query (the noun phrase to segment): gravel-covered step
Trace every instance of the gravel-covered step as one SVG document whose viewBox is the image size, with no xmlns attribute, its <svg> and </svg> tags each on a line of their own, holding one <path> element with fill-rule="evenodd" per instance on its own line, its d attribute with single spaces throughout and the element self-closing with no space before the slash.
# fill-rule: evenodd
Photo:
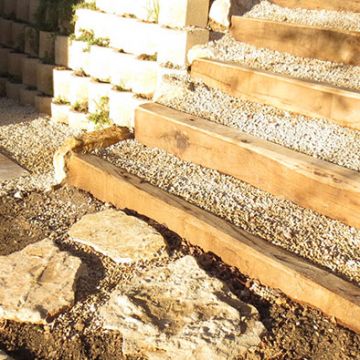
<svg viewBox="0 0 360 360">
<path fill-rule="evenodd" d="M 174 359 L 174 353 L 178 360 L 196 359 L 201 360 L 206 358 L 216 360 L 235 360 L 251 350 L 255 350 L 260 344 L 262 337 L 266 331 L 264 326 L 259 320 L 259 314 L 255 307 L 245 303 L 236 298 L 226 285 L 219 280 L 208 275 L 197 263 L 196 259 L 190 256 L 186 256 L 168 265 L 145 272 L 142 278 L 135 278 L 125 286 L 120 286 L 112 292 L 109 300 L 99 308 L 100 318 L 106 329 L 119 331 L 123 337 L 124 345 L 124 355 L 130 356 L 135 355 L 151 359 L 160 359 L 169 360 Z"/>
<path fill-rule="evenodd" d="M 166 244 L 162 235 L 153 228 L 143 221 L 131 216 L 127 215 L 123 212 L 109 209 L 98 213 L 86 215 L 69 229 L 69 235 L 72 240 L 91 247 L 96 251 L 110 258 L 117 263 L 132 263 L 141 260 L 148 260 L 161 254 L 166 249 Z"/>
<path fill-rule="evenodd" d="M 240 17 L 232 17 L 232 24 L 231 33 L 237 41 L 245 42 L 260 48 L 267 48 L 276 51 L 292 54 L 301 57 L 313 58 L 343 64 L 359 66 L 360 62 L 359 50 L 360 44 L 360 32 L 353 32 L 328 29 L 307 25 L 301 25 L 264 19 Z M 360 22 L 360 13 L 359 15 L 359 24 Z"/>
<path fill-rule="evenodd" d="M 276 243 L 296 253 L 300 253 L 323 264 L 325 259 L 329 254 L 332 259 L 327 265 L 339 265 L 345 253 L 356 252 L 358 248 L 355 243 L 349 244 L 344 238 L 346 231 L 353 234 L 351 229 L 325 218 L 300 209 L 288 202 L 276 199 L 244 184 L 242 194 L 235 193 L 235 187 L 226 181 L 227 177 L 220 174 L 213 170 L 207 170 L 191 163 L 184 163 L 160 150 L 144 148 L 132 142 L 121 142 L 112 149 L 112 155 L 107 152 L 104 156 L 119 167 L 92 155 L 73 154 L 65 161 L 68 172 L 67 182 L 79 188 L 90 192 L 97 198 L 121 208 L 132 209 L 138 213 L 152 218 L 159 223 L 166 224 L 168 228 L 195 245 L 220 256 L 224 262 L 238 268 L 242 272 L 257 279 L 263 284 L 280 290 L 292 298 L 320 309 L 328 315 L 333 316 L 342 323 L 356 331 L 360 331 L 358 324 L 360 315 L 359 288 L 335 275 L 265 240 L 279 240 L 280 232 L 285 231 L 287 240 L 283 239 Z M 235 217 L 245 217 L 247 226 L 235 226 L 191 204 L 192 203 L 224 217 L 227 210 Z M 329 227 L 330 223 L 345 231 L 335 239 L 334 231 L 329 237 Z M 247 207 L 256 203 L 252 213 L 246 216 L 246 206 L 241 207 L 241 195 Z M 353 268 L 353 275 L 357 275 L 355 255 L 352 263 L 347 264 Z M 332 249 L 336 247 L 338 251 L 336 259 L 332 250 L 328 249 L 329 242 Z M 270 203 L 275 200 L 281 207 L 277 209 L 275 204 Z M 225 200 L 226 196 L 232 197 L 229 203 Z M 129 169 L 140 178 L 124 170 Z M 288 214 L 291 206 L 295 212 Z M 246 194 L 246 188 L 254 194 Z M 251 229 L 252 235 L 243 229 Z M 259 228 L 265 226 L 265 233 Z M 237 179 L 227 179 L 236 183 Z M 261 239 L 261 233 L 265 235 L 265 239 Z M 305 234 L 311 229 L 314 233 Z M 121 153 L 119 147 L 125 150 Z M 319 249 L 319 256 L 315 256 Z"/>
<path fill-rule="evenodd" d="M 338 88 L 324 84 L 307 80 L 302 80 L 261 70 L 256 70 L 243 65 L 216 60 L 198 59 L 193 61 L 191 69 L 191 76 L 195 79 L 199 79 L 205 82 L 209 86 L 219 89 L 235 97 L 244 97 L 254 101 L 258 101 L 264 104 L 275 106 L 285 110 L 310 116 L 325 118 L 341 126 L 359 130 L 360 126 L 358 111 L 360 104 L 360 91 Z"/>
<path fill-rule="evenodd" d="M 323 28 L 330 28 L 353 31 L 360 31 L 360 4 L 358 0 L 272 0 L 271 1 L 263 0 L 243 16 L 286 22 L 322 27 Z"/>
<path fill-rule="evenodd" d="M 303 80 L 328 84 L 337 87 L 351 90 L 360 91 L 360 66 L 356 66 L 341 64 L 315 59 L 299 57 L 283 52 L 279 52 L 264 48 L 258 48 L 252 45 L 242 42 L 237 41 L 229 34 L 227 34 L 219 40 L 210 42 L 202 46 L 198 46 L 189 53 L 189 63 L 194 58 L 199 57 L 234 63 L 242 65 L 258 70 L 262 70 L 281 75 L 285 75 Z"/>
<path fill-rule="evenodd" d="M 77 278 L 81 275 L 81 260 L 61 250 L 48 238 L 37 243 L 29 245 L 22 250 L 0 258 L 0 319 L 43 324 L 56 315 L 73 305 L 75 295 L 74 291 Z"/>
<path fill-rule="evenodd" d="M 202 82 L 193 80 L 187 75 L 176 74 L 172 76 L 163 76 L 154 98 L 157 102 L 174 109 L 240 130 L 244 132 L 320 159 L 328 161 L 353 170 L 360 171 L 360 132 L 341 127 L 326 120 L 306 117 L 302 115 L 287 112 L 271 106 L 249 101 L 244 98 L 235 98 L 219 90 L 209 87 Z"/>
<path fill-rule="evenodd" d="M 213 123 L 198 117 L 174 110 L 158 104 L 150 103 L 139 107 L 136 111 L 135 124 L 135 138 L 141 143 L 147 146 L 161 148 L 183 160 L 192 162 L 234 177 L 281 198 L 292 201 L 306 208 L 312 209 L 329 217 L 360 228 L 360 220 L 358 216 L 360 209 L 360 173 L 296 152 L 225 126 Z"/>
</svg>

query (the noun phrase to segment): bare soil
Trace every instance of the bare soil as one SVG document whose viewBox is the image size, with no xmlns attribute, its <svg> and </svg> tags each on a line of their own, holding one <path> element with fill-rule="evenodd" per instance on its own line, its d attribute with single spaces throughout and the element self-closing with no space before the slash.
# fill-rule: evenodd
<svg viewBox="0 0 360 360">
<path fill-rule="evenodd" d="M 7 255 L 23 248 L 27 245 L 41 240 L 46 237 L 54 239 L 61 247 L 80 257 L 87 266 L 88 273 L 78 280 L 76 287 L 76 301 L 74 307 L 66 311 L 46 326 L 41 326 L 5 321 L 0 322 L 0 348 L 7 352 L 16 359 L 124 359 L 121 352 L 122 342 L 121 334 L 103 330 L 96 318 L 96 307 L 106 299 L 107 295 L 119 281 L 126 281 L 132 276 L 139 276 L 147 268 L 159 265 L 159 260 L 133 266 L 118 266 L 110 260 L 86 247 L 74 244 L 67 237 L 67 231 L 71 225 L 81 218 L 84 214 L 99 211 L 106 206 L 86 193 L 69 187 L 63 187 L 46 193 L 32 192 L 17 198 L 11 193 L 0 198 L 0 255 Z M 191 246 L 172 232 L 157 223 L 145 218 L 149 223 L 162 233 L 168 244 L 169 262 L 187 254 L 195 256 L 206 271 L 227 283 L 235 294 L 244 301 L 252 304 L 260 311 L 261 319 L 268 331 L 260 347 L 256 352 L 248 354 L 244 359 L 360 359 L 360 336 L 338 325 L 315 310 L 295 303 L 281 294 L 263 287 L 255 281 L 246 277 L 234 268 L 228 267 L 218 257 Z M 130 215 L 139 216 L 129 211 Z"/>
</svg>

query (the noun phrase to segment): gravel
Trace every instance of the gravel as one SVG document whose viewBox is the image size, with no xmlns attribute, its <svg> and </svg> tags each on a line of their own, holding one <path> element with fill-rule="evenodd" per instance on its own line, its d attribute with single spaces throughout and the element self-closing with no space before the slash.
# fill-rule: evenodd
<svg viewBox="0 0 360 360">
<path fill-rule="evenodd" d="M 224 175 L 216 171 L 183 161 L 159 149 L 145 147 L 135 141 L 127 141 L 116 144 L 100 154 L 112 163 L 148 181 L 152 184 L 168 192 L 176 195 L 231 222 L 243 229 L 261 237 L 277 245 L 311 260 L 355 282 L 360 283 L 360 230 L 350 227 L 309 210 L 300 207 L 289 201 L 280 199 L 232 177 Z"/>
<path fill-rule="evenodd" d="M 302 9 L 291 9 L 279 6 L 268 1 L 264 0 L 254 7 L 249 12 L 244 15 L 244 17 L 261 19 L 298 24 L 302 25 L 317 26 L 324 28 L 343 30 L 359 32 L 360 30 L 360 14 L 343 11 L 314 10 Z"/>
<path fill-rule="evenodd" d="M 192 81 L 188 75 L 181 77 L 164 77 L 162 83 L 157 92 L 157 102 L 169 107 L 227 126 L 238 129 L 244 132 L 320 159 L 328 161 L 353 170 L 360 171 L 360 132 L 348 129 L 329 122 L 325 119 L 316 119 L 297 114 L 287 112 L 274 107 L 253 102 L 240 98 L 235 98 L 226 94 L 219 90 L 210 88 L 200 81 Z"/>
<path fill-rule="evenodd" d="M 251 68 L 263 70 L 278 74 L 287 75 L 296 78 L 325 83 L 335 86 L 353 90 L 360 90 L 360 66 L 356 66 L 341 64 L 315 59 L 298 57 L 285 53 L 257 47 L 241 42 L 236 41 L 230 34 L 226 34 L 220 40 L 211 42 L 201 48 L 207 49 L 208 57 L 214 59 L 229 62 L 233 62 L 245 65 Z"/>
<path fill-rule="evenodd" d="M 47 116 L 41 116 L 31 107 L 20 106 L 13 101 L 2 97 L 0 100 L 0 149 L 7 154 L 25 168 L 32 173 L 29 175 L 7 181 L 0 183 L 0 195 L 13 191 L 18 191 L 23 192 L 35 190 L 48 190 L 53 184 L 53 170 L 52 159 L 55 152 L 61 145 L 67 137 L 78 134 L 78 132 L 71 129 L 67 126 L 53 122 Z"/>
</svg>

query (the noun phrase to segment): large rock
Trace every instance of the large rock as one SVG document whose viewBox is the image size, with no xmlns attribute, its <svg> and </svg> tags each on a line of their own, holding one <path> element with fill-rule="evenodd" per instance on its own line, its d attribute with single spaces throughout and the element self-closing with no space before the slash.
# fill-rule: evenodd
<svg viewBox="0 0 360 360">
<path fill-rule="evenodd" d="M 129 263 L 143 259 L 149 259 L 166 247 L 164 239 L 156 230 L 143 221 L 119 211 L 113 210 L 105 210 L 105 211 L 93 214 L 85 215 L 81 220 L 71 227 L 69 234 L 73 240 L 89 246 L 118 263 Z"/>
<path fill-rule="evenodd" d="M 212 3 L 209 14 L 209 18 L 216 23 L 221 25 L 225 27 L 229 27 L 231 18 L 232 15 L 238 16 L 242 15 L 248 11 L 254 6 L 260 2 L 260 0 L 216 0 Z"/>
<path fill-rule="evenodd" d="M 22 250 L 7 256 L 0 256 L 0 319 L 6 319 L 41 324 L 65 309 L 73 305 L 74 299 L 74 284 L 80 272 L 81 260 L 59 249 L 51 240 L 47 239 L 28 246 Z"/>
<path fill-rule="evenodd" d="M 99 309 L 100 316 L 106 329 L 117 330 L 122 334 L 124 343 L 122 348 L 124 355 L 130 355 L 139 354 L 149 359 L 205 360 L 232 359 L 238 358 L 251 348 L 256 347 L 261 342 L 260 338 L 264 331 L 264 326 L 258 320 L 258 311 L 252 306 L 244 303 L 234 296 L 222 282 L 209 276 L 198 265 L 195 259 L 189 255 L 167 266 L 150 270 L 143 277 L 133 279 L 131 284 L 118 289 L 113 292 L 108 302 Z"/>
</svg>

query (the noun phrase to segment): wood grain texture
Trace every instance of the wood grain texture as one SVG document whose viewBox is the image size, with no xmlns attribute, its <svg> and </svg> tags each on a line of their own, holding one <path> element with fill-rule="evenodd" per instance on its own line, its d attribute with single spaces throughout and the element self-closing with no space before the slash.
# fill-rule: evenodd
<svg viewBox="0 0 360 360">
<path fill-rule="evenodd" d="M 305 208 L 309 208 L 327 216 L 352 226 L 360 227 L 360 173 L 329 163 L 244 133 L 238 130 L 221 125 L 153 103 L 140 106 L 136 111 L 135 130 L 135 136 L 137 140 L 147 146 L 162 148 L 183 160 L 193 162 L 235 177 L 267 192 L 294 202 Z"/>
<path fill-rule="evenodd" d="M 289 111 L 306 115 L 312 117 L 323 117 L 341 126 L 352 128 L 358 130 L 360 129 L 360 92 L 337 88 L 324 84 L 292 78 L 287 76 L 279 75 L 259 70 L 254 70 L 242 65 L 223 62 L 215 60 L 201 59 L 194 61 L 191 68 L 191 76 L 196 79 L 202 79 L 208 86 L 219 89 L 232 96 L 236 97 L 240 97 L 277 107 Z"/>
<path fill-rule="evenodd" d="M 353 65 L 360 65 L 360 32 L 341 31 L 312 26 L 308 26 L 282 22 L 277 22 L 269 20 L 232 16 L 232 23 L 231 32 L 236 40 L 248 43 L 257 47 L 270 49 L 276 51 L 285 52 L 302 57 L 312 58 L 344 64 Z"/>
<path fill-rule="evenodd" d="M 16 163 L 4 155 L 0 153 L 0 181 L 3 181 L 8 180 L 22 176 L 28 175 L 28 171 L 21 167 Z"/>
<path fill-rule="evenodd" d="M 296 301 L 312 306 L 322 311 L 329 316 L 334 316 L 338 321 L 356 332 L 360 332 L 360 288 L 288 252 L 246 232 L 207 212 L 196 207 L 177 197 L 167 193 L 97 157 L 90 155 L 72 154 L 67 161 L 68 174 L 67 183 L 91 193 L 100 200 L 112 203 L 119 208 L 127 208 L 149 217 L 166 226 L 193 244 L 219 255 L 225 263 L 236 267 L 243 273 L 259 281 L 263 284 L 280 290 Z"/>
<path fill-rule="evenodd" d="M 285 7 L 292 8 L 299 8 L 317 10 L 328 10 L 343 11 L 356 12 L 360 12 L 360 0 L 271 0 L 272 3 Z"/>
</svg>

